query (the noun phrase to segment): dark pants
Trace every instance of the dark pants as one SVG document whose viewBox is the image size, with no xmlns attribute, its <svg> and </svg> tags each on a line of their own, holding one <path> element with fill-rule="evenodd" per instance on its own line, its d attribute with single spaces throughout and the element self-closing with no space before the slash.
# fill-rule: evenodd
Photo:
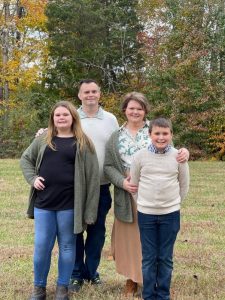
<svg viewBox="0 0 225 300">
<path fill-rule="evenodd" d="M 170 286 L 173 267 L 173 250 L 175 241 L 180 228 L 180 211 L 175 212 L 163 215 L 151 215 L 138 212 L 138 222 L 140 231 L 140 235 L 142 247 L 142 255 L 143 291 L 143 300 L 170 300 Z"/>
<path fill-rule="evenodd" d="M 100 185 L 100 196 L 99 203 L 97 220 L 94 225 L 88 225 L 87 230 L 87 234 L 85 242 L 84 239 L 83 233 L 77 234 L 76 247 L 76 259 L 72 275 L 72 279 L 83 280 L 81 279 L 89 280 L 93 279 L 99 275 L 97 271 L 100 261 L 102 249 L 104 245 L 106 228 L 105 226 L 106 216 L 111 206 L 112 201 L 110 192 L 109 188 L 110 184 Z"/>
</svg>

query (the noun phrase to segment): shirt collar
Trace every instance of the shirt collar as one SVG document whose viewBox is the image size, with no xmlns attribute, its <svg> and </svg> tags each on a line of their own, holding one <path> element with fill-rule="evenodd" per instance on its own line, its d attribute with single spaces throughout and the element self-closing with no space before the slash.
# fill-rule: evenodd
<svg viewBox="0 0 225 300">
<path fill-rule="evenodd" d="M 104 119 L 104 116 L 102 106 L 101 108 L 100 105 L 98 111 L 95 116 L 91 117 L 92 118 L 93 118 L 102 119 L 100 120 Z M 90 118 L 90 117 L 87 116 L 87 115 L 83 110 L 81 105 L 78 110 L 77 110 L 79 114 L 80 118 L 81 119 Z"/>
<path fill-rule="evenodd" d="M 161 152 L 159 152 L 157 148 L 151 143 L 150 143 L 148 147 L 148 151 L 149 151 L 156 154 L 164 154 L 170 151 L 171 147 L 171 145 L 167 145 L 163 151 Z"/>
<path fill-rule="evenodd" d="M 127 122 L 125 122 L 119 129 L 120 133 L 121 132 L 126 129 Z M 150 123 L 150 121 L 148 120 L 146 120 L 144 126 L 139 129 L 140 130 L 144 128 L 148 128 Z"/>
</svg>

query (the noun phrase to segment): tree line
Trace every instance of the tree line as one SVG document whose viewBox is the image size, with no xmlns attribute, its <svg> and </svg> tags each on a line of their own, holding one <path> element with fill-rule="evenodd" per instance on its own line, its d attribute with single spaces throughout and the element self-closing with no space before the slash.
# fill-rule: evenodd
<svg viewBox="0 0 225 300">
<path fill-rule="evenodd" d="M 38 127 L 47 126 L 47 120 L 50 107 L 59 99 L 69 99 L 79 105 L 77 97 L 77 85 L 82 78 L 94 78 L 101 84 L 103 93 L 102 102 L 103 106 L 116 115 L 122 124 L 123 118 L 119 109 L 121 96 L 127 92 L 135 90 L 144 93 L 149 100 L 151 111 L 148 117 L 164 116 L 173 119 L 176 146 L 184 146 L 189 148 L 193 159 L 210 158 L 225 160 L 225 6 L 225 0 L 156 0 L 152 1 L 104 0 L 60 0 L 56 1 L 38 0 L 4 0 L 0 6 L 0 127 L 0 157 L 18 157 L 33 137 Z"/>
</svg>

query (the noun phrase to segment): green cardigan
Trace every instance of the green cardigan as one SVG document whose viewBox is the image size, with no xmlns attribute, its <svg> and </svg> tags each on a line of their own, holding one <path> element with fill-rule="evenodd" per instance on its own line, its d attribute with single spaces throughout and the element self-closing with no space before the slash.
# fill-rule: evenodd
<svg viewBox="0 0 225 300">
<path fill-rule="evenodd" d="M 106 145 L 105 160 L 104 167 L 104 171 L 106 176 L 114 186 L 114 211 L 116 218 L 123 222 L 132 223 L 133 221 L 133 216 L 131 199 L 131 195 L 127 191 L 123 189 L 123 182 L 126 177 L 125 174 L 125 169 L 123 166 L 121 158 L 118 149 L 118 145 L 119 131 L 115 131 L 111 136 Z"/>
<path fill-rule="evenodd" d="M 85 230 L 88 224 L 92 224 L 96 221 L 97 217 L 99 198 L 100 187 L 99 170 L 97 157 L 95 152 L 91 152 L 86 146 L 82 152 L 81 152 L 78 145 L 76 153 L 74 172 L 75 172 L 74 181 L 74 233 L 79 233 Z M 34 218 L 34 204 L 36 196 L 36 190 L 33 186 L 34 182 L 38 175 L 44 152 L 47 145 L 45 140 L 45 136 L 44 134 L 34 139 L 30 146 L 23 152 L 20 163 L 25 179 L 31 186 L 29 200 L 29 204 L 27 212 L 29 218 Z"/>
</svg>

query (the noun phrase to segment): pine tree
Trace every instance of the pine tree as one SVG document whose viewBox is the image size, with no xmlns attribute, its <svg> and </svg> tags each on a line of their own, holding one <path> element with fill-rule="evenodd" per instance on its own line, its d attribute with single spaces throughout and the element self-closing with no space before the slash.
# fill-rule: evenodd
<svg viewBox="0 0 225 300">
<path fill-rule="evenodd" d="M 113 91 L 124 90 L 130 83 L 136 72 L 141 69 L 143 61 L 139 52 L 140 45 L 137 40 L 137 35 L 142 28 L 136 13 L 136 6 L 138 1 L 115 1 L 79 0 L 75 1 L 71 0 L 62 0 L 58 1 L 50 1 L 46 11 L 48 18 L 48 27 L 50 42 L 50 71 L 46 76 L 46 80 L 51 88 L 56 88 L 60 90 L 61 94 L 74 95 L 74 87 L 79 80 L 83 78 L 93 78 L 99 81 L 107 91 Z"/>
</svg>

